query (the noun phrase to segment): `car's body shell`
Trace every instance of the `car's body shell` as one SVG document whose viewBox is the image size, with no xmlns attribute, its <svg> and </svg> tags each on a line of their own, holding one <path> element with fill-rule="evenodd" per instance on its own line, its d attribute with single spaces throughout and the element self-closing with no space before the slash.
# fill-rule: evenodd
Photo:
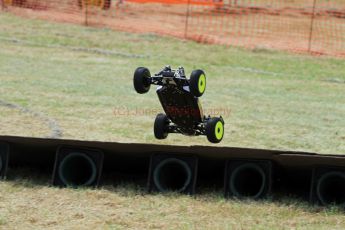
<svg viewBox="0 0 345 230">
<path fill-rule="evenodd" d="M 203 122 L 204 118 L 201 105 L 198 98 L 192 95 L 189 91 L 189 87 L 185 86 L 181 87 L 181 86 L 169 84 L 167 85 L 159 86 L 156 91 L 162 106 L 166 114 L 171 121 L 175 124 L 183 129 L 187 133 L 194 133 L 193 129 L 195 129 L 197 125 Z"/>
</svg>

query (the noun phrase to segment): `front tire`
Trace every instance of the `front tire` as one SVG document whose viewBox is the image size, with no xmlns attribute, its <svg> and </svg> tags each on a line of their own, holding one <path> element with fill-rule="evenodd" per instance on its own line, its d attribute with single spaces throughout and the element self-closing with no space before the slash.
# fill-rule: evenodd
<svg viewBox="0 0 345 230">
<path fill-rule="evenodd" d="M 212 143 L 218 143 L 223 139 L 224 133 L 224 122 L 221 118 L 215 117 L 210 119 L 209 119 L 206 124 L 206 135 L 208 140 Z"/>
<path fill-rule="evenodd" d="M 135 89 L 137 93 L 142 94 L 147 93 L 149 90 L 151 85 L 150 80 L 151 75 L 149 70 L 147 68 L 143 67 L 138 67 L 135 71 L 133 80 L 134 86 Z"/>
<path fill-rule="evenodd" d="M 154 134 L 157 139 L 163 139 L 167 138 L 168 134 L 168 129 L 169 121 L 168 117 L 164 114 L 158 114 L 156 117 L 154 125 Z"/>
<path fill-rule="evenodd" d="M 206 76 L 203 70 L 194 70 L 191 74 L 189 84 L 190 82 L 190 90 L 192 94 L 196 97 L 198 97 L 202 96 L 205 91 L 206 87 Z"/>
</svg>

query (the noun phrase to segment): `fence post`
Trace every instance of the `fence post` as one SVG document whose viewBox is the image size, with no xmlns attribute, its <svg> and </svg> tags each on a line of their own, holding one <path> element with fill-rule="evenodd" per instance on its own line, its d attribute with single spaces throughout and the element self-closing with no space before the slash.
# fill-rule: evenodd
<svg viewBox="0 0 345 230">
<path fill-rule="evenodd" d="M 87 0 L 81 0 L 85 2 L 85 22 L 84 20 L 85 26 L 88 26 L 88 7 L 89 3 L 88 5 L 89 1 Z"/>
<path fill-rule="evenodd" d="M 190 10 L 190 0 L 188 0 L 187 5 L 186 16 L 185 25 L 184 38 L 187 39 L 188 27 L 189 22 Z"/>
<path fill-rule="evenodd" d="M 313 1 L 313 6 L 311 19 L 310 30 L 309 36 L 308 47 L 308 52 L 311 52 L 312 39 L 313 35 L 314 24 L 315 18 L 316 4 L 316 0 Z"/>
</svg>

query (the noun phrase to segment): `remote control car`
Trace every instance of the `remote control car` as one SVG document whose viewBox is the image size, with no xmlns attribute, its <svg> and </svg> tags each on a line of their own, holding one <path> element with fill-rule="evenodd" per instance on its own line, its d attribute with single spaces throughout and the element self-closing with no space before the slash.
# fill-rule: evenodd
<svg viewBox="0 0 345 230">
<path fill-rule="evenodd" d="M 224 121 L 222 117 L 209 117 L 204 116 L 200 102 L 199 97 L 201 97 L 205 91 L 206 87 L 206 77 L 204 71 L 200 70 L 193 70 L 189 79 L 186 78 L 184 68 L 180 67 L 176 70 L 172 70 L 170 66 L 166 66 L 165 68 L 153 76 L 151 76 L 149 69 L 144 67 L 140 67 L 135 70 L 134 77 L 134 87 L 137 93 L 142 94 L 146 93 L 149 91 L 151 84 L 157 85 L 157 93 L 162 106 L 166 114 L 157 114 L 154 125 L 154 134 L 157 139 L 165 139 L 169 133 L 179 133 L 191 136 L 206 135 L 208 140 L 213 143 L 218 143 L 222 140 L 224 133 Z"/>
</svg>

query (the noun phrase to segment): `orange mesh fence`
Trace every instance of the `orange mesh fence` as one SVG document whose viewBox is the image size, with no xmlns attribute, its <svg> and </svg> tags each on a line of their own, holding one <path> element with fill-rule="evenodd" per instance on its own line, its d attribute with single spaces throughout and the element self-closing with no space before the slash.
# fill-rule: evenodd
<svg viewBox="0 0 345 230">
<path fill-rule="evenodd" d="M 223 1 L 221 0 L 127 0 L 128 2 L 147 3 L 154 3 L 173 4 L 182 4 L 199 5 L 204 5 L 219 6 L 223 5 Z"/>
<path fill-rule="evenodd" d="M 58 21 L 85 24 L 91 26 L 105 27 L 133 32 L 156 33 L 190 39 L 204 43 L 212 43 L 239 46 L 250 48 L 264 48 L 286 50 L 296 52 L 306 52 L 339 56 L 345 56 L 345 0 L 339 0 L 115 0 L 0 0 L 3 10 L 8 11 L 21 16 L 39 18 Z"/>
</svg>

